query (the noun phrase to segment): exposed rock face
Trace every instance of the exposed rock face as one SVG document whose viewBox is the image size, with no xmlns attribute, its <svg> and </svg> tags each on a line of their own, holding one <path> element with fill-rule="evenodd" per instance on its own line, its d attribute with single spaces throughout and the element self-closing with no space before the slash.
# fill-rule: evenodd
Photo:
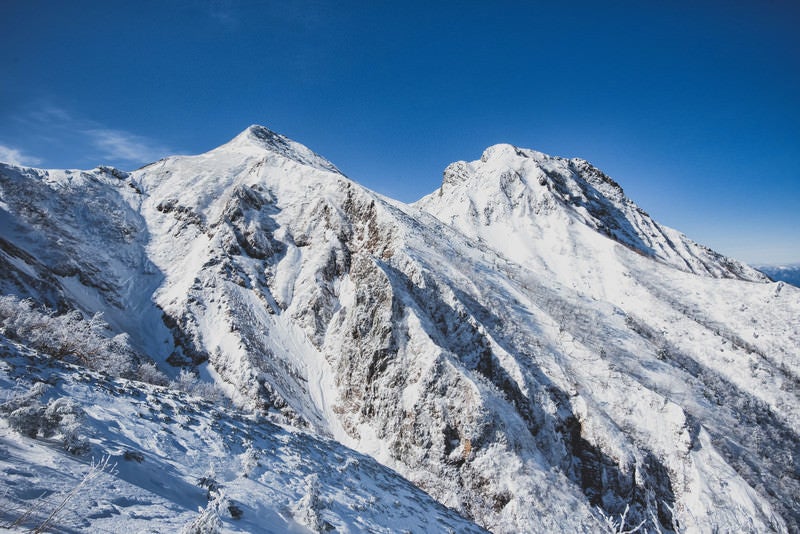
<svg viewBox="0 0 800 534">
<path fill-rule="evenodd" d="M 677 524 L 688 530 L 798 531 L 800 480 L 796 457 L 800 342 L 800 291 L 770 283 L 760 272 L 721 256 L 658 224 L 626 197 L 618 184 L 583 160 L 566 160 L 506 145 L 491 146 L 479 161 L 453 163 L 445 172 L 442 188 L 413 206 L 394 202 L 354 184 L 312 151 L 262 127 L 251 127 L 226 145 L 200 156 L 168 158 L 129 174 L 100 168 L 85 174 L 0 167 L 2 234 L 3 289 L 50 303 L 102 311 L 144 351 L 175 363 L 201 366 L 239 403 L 252 409 L 279 412 L 290 421 L 374 456 L 450 507 L 495 532 L 598 531 L 597 508 L 618 516 L 630 504 L 629 523 L 656 521 L 664 532 Z M 86 200 L 103 205 L 76 219 L 74 213 Z"/>
</svg>

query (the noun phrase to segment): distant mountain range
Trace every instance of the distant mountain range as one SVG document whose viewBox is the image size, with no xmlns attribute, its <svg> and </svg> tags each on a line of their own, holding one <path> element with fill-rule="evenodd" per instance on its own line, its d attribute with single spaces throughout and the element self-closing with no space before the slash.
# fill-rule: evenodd
<svg viewBox="0 0 800 534">
<path fill-rule="evenodd" d="M 800 287 L 800 263 L 796 264 L 780 265 L 758 265 L 755 268 L 768 275 L 772 280 L 781 281 Z"/>
<path fill-rule="evenodd" d="M 63 495 L 69 483 L 53 464 L 77 473 L 90 456 L 110 455 L 119 462 L 76 513 L 57 516 L 52 528 L 66 531 L 146 529 L 169 531 L 395 531 L 598 532 L 640 528 L 652 532 L 800 532 L 798 446 L 800 436 L 800 292 L 655 222 L 614 180 L 584 160 L 560 158 L 506 144 L 489 147 L 478 160 L 448 165 L 440 188 L 412 205 L 383 197 L 346 178 L 335 166 L 296 141 L 254 125 L 226 144 L 201 155 L 168 157 L 129 173 L 106 166 L 87 171 L 0 167 L 0 381 L 10 394 L 0 410 L 0 510 L 21 510 L 37 495 Z"/>
</svg>

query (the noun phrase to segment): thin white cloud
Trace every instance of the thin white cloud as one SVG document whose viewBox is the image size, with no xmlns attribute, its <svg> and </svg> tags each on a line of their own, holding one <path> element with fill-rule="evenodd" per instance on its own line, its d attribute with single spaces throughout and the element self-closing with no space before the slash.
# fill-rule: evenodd
<svg viewBox="0 0 800 534">
<path fill-rule="evenodd" d="M 39 164 L 42 160 L 38 158 L 25 154 L 19 150 L 11 147 L 0 144 L 0 162 L 4 162 L 20 166 L 34 166 Z"/>
<path fill-rule="evenodd" d="M 233 30 L 238 28 L 240 24 L 240 20 L 238 14 L 229 1 L 218 1 L 212 3 L 209 7 L 208 13 L 210 17 L 217 21 L 220 25 L 229 30 Z"/>
<path fill-rule="evenodd" d="M 76 154 L 78 158 L 66 166 L 74 166 L 108 164 L 123 167 L 138 166 L 155 161 L 172 153 L 172 150 L 152 139 L 122 129 L 114 128 L 56 104 L 49 100 L 43 99 L 35 102 L 31 102 L 27 109 L 20 112 L 13 118 L 22 124 L 28 134 L 37 138 L 42 148 L 56 148 L 61 154 L 68 153 Z M 10 150 L 0 152 L 0 156 L 13 157 L 18 161 L 34 164 L 39 158 L 26 157 L 18 151 L 14 152 Z M 40 154 L 50 160 L 53 156 Z"/>
<path fill-rule="evenodd" d="M 158 146 L 146 138 L 120 130 L 101 128 L 93 128 L 82 132 L 88 136 L 91 144 L 101 152 L 101 157 L 113 160 L 121 160 L 140 163 L 154 161 L 164 156 L 169 152 L 166 148 Z"/>
<path fill-rule="evenodd" d="M 77 121 L 67 110 L 51 103 L 45 101 L 43 102 L 39 101 L 36 108 L 30 111 L 18 119 L 28 122 L 33 121 L 45 125 L 73 124 Z"/>
</svg>

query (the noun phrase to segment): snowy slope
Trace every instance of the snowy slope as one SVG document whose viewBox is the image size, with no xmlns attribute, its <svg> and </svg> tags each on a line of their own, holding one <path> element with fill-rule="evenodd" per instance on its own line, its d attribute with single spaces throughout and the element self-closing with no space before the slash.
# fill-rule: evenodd
<svg viewBox="0 0 800 534">
<path fill-rule="evenodd" d="M 480 161 L 456 163 L 447 168 L 441 189 L 411 206 L 382 197 L 348 180 L 333 165 L 301 145 L 255 125 L 224 145 L 203 155 L 166 158 L 129 174 L 102 168 L 87 172 L 0 168 L 3 291 L 89 312 L 101 311 L 112 326 L 128 333 L 137 348 L 163 363 L 195 367 L 243 409 L 277 418 L 372 456 L 454 510 L 495 532 L 599 531 L 602 512 L 617 517 L 629 506 L 628 525 L 645 521 L 649 530 L 718 531 L 799 531 L 800 472 L 796 458 L 800 340 L 800 291 L 714 252 L 653 221 L 624 195 L 619 185 L 583 160 L 566 160 L 502 144 L 488 149 Z M 83 202 L 99 203 L 104 209 L 78 210 Z"/>
<path fill-rule="evenodd" d="M 54 309 L 77 308 L 92 312 L 103 311 L 105 319 L 120 331 L 130 333 L 137 348 L 156 357 L 163 356 L 166 344 L 171 344 L 171 337 L 150 297 L 153 291 L 163 283 L 163 277 L 150 260 L 145 249 L 148 241 L 147 224 L 138 211 L 136 202 L 140 194 L 128 174 L 113 168 L 101 167 L 92 171 L 27 169 L 0 164 L 0 264 L 3 274 L 0 278 L 1 293 L 29 297 Z"/>
<path fill-rule="evenodd" d="M 42 404 L 71 401 L 83 409 L 79 434 L 89 442 L 89 450 L 79 457 L 65 453 L 58 436 L 34 439 L 18 435 L 0 421 L 0 469 L 4 486 L 0 498 L 0 526 L 15 524 L 20 533 L 41 525 L 90 468 L 91 459 L 108 458 L 108 466 L 100 476 L 81 489 L 53 519 L 47 530 L 61 532 L 179 532 L 205 514 L 206 524 L 216 519 L 220 532 L 255 532 L 276 533 L 333 530 L 340 532 L 424 532 L 428 531 L 483 532 L 381 465 L 337 443 L 270 423 L 265 419 L 159 387 L 107 377 L 68 366 L 57 365 L 0 337 L 0 383 L 12 400 L 30 390 L 32 383 L 50 384 L 39 400 Z"/>
</svg>

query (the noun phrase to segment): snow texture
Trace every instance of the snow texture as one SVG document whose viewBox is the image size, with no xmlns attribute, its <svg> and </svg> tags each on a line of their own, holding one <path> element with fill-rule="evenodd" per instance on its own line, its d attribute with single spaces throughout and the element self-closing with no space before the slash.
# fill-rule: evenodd
<svg viewBox="0 0 800 534">
<path fill-rule="evenodd" d="M 89 470 L 92 459 L 106 458 L 107 468 L 72 497 L 54 518 L 48 530 L 62 532 L 121 532 L 125 531 L 194 532 L 372 532 L 483 532 L 377 462 L 333 441 L 274 424 L 259 416 L 219 406 L 164 388 L 108 376 L 52 361 L 0 337 L 0 384 L 12 397 L 28 390 L 32 384 L 48 384 L 41 400 L 83 406 L 86 413 L 79 429 L 90 445 L 80 456 L 64 454 L 57 439 L 29 439 L 0 423 L 0 469 L 4 486 L 0 495 L 0 524 L 23 532 L 38 528 Z M 317 481 L 312 489 L 306 482 L 310 479 Z"/>
</svg>

